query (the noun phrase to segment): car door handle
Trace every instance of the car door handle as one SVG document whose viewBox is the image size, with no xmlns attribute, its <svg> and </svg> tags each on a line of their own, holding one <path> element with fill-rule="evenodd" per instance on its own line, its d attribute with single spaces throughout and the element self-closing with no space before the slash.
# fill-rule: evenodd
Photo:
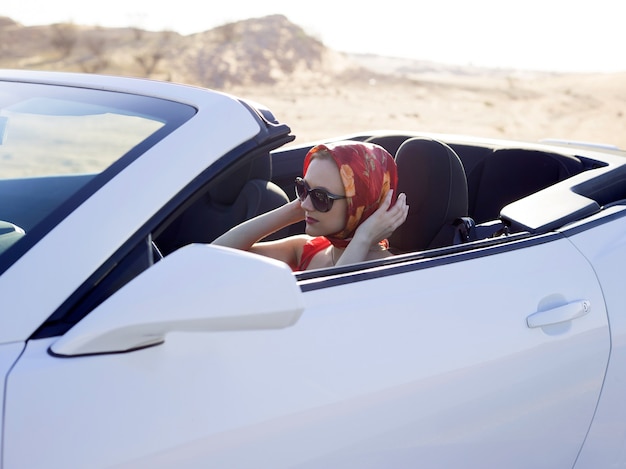
<svg viewBox="0 0 626 469">
<path fill-rule="evenodd" d="M 590 300 L 579 300 L 574 302 L 547 310 L 534 313 L 527 317 L 527 324 L 529 328 L 543 327 L 568 321 L 584 316 L 590 311 Z"/>
</svg>

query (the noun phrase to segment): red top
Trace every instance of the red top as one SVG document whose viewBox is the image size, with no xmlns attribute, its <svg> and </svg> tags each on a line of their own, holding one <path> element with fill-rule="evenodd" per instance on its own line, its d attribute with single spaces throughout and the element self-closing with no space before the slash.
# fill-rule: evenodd
<svg viewBox="0 0 626 469">
<path fill-rule="evenodd" d="M 302 271 L 307 269 L 313 257 L 318 253 L 328 248 L 332 244 L 326 237 L 320 236 L 311 239 L 305 243 L 303 247 L 302 252 L 300 263 L 294 271 Z"/>
</svg>

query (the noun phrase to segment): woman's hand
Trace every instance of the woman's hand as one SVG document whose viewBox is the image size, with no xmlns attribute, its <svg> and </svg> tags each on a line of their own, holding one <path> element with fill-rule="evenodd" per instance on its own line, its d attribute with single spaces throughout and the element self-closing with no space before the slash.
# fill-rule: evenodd
<svg viewBox="0 0 626 469">
<path fill-rule="evenodd" d="M 391 189 L 377 210 L 357 228 L 353 240 L 358 237 L 362 237 L 371 246 L 376 244 L 382 240 L 388 238 L 398 227 L 404 223 L 407 217 L 409 208 L 406 202 L 406 195 L 402 192 L 398 197 L 395 204 L 390 207 L 393 195 Z"/>
<path fill-rule="evenodd" d="M 286 223 L 289 225 L 294 224 L 301 221 L 305 219 L 305 212 L 301 205 L 300 199 L 296 198 L 286 204 L 288 216 Z"/>
</svg>

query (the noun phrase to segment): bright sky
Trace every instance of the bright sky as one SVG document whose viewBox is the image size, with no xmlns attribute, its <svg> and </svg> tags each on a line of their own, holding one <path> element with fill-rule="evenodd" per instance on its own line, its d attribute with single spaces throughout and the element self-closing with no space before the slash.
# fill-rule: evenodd
<svg viewBox="0 0 626 469">
<path fill-rule="evenodd" d="M 98 2 L 79 0 L 1 0 L 0 16 L 7 16 L 27 26 L 62 22 L 109 27 L 133 26 L 151 30 L 170 29 L 185 35 L 204 31 L 228 22 L 280 13 L 331 48 L 341 51 L 370 53 L 464 65 L 468 64 L 559 71 L 626 71 L 626 53 L 624 49 L 622 0 L 595 0 L 591 2 L 578 2 L 570 0 L 528 0 L 516 2 L 501 0 L 396 0 L 373 1 L 319 0 L 311 2 L 292 0 L 224 0 L 220 1 L 180 0 L 165 2 L 150 0 L 109 0 Z"/>
</svg>

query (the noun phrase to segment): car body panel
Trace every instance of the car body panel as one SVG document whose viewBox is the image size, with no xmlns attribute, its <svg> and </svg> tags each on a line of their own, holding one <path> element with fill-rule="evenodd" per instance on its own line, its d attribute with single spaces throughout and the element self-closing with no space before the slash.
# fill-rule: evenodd
<svg viewBox="0 0 626 469">
<path fill-rule="evenodd" d="M 609 353 L 608 325 L 600 289 L 590 265 L 566 239 L 555 236 L 547 243 L 457 262 L 422 261 L 439 264 L 431 267 L 415 262 L 410 272 L 390 265 L 384 274 L 365 281 L 345 281 L 337 286 L 302 293 L 306 310 L 295 326 L 275 331 L 174 334 L 161 345 L 132 353 L 61 359 L 46 354 L 50 341 L 31 341 L 9 379 L 5 447 L 5 466 L 50 467 L 165 467 L 174 460 L 179 468 L 208 464 L 220 467 L 404 467 L 417 459 L 422 467 L 488 463 L 492 467 L 540 467 L 571 466 L 577 456 L 594 413 Z M 534 312 L 584 297 L 594 306 L 589 314 L 561 325 L 530 329 L 525 319 Z M 76 448 L 74 443 L 87 430 L 91 438 Z M 31 385 L 34 381 L 48 391 L 43 395 Z M 509 272 L 500 271 L 501 260 L 511 267 Z M 482 272 L 494 275 L 468 276 L 466 272 Z M 149 430 L 166 423 L 168 428 L 155 432 Z"/>
<path fill-rule="evenodd" d="M 598 216 L 599 225 L 591 230 L 581 230 L 573 227 L 569 236 L 572 242 L 592 264 L 602 287 L 607 309 L 610 313 L 609 317 L 611 333 L 611 356 L 608 367 L 600 401 L 589 433 L 576 465 L 576 469 L 604 467 L 626 467 L 626 404 L 622 390 L 625 384 L 624 371 L 626 367 L 626 303 L 626 292 L 623 279 L 623 259 L 626 259 L 626 210 L 622 207 L 616 207 L 602 216 Z"/>
<path fill-rule="evenodd" d="M 4 344 L 0 345 L 0 402 L 4 403 L 5 401 L 6 377 L 8 376 L 9 372 L 24 349 L 25 345 L 24 343 L 13 343 L 9 344 Z M 3 425 L 0 425 L 0 441 L 4 441 L 3 436 Z M 0 417 L 3 417 L 3 408 L 0 412 Z"/>
</svg>

